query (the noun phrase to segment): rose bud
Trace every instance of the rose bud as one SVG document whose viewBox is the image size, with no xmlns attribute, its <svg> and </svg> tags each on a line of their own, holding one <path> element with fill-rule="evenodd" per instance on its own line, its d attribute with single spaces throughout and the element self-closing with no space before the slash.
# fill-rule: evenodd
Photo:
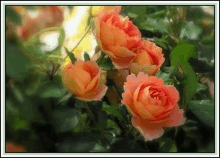
<svg viewBox="0 0 220 158">
<path fill-rule="evenodd" d="M 132 122 L 133 126 L 139 131 L 146 140 L 152 140 L 158 138 L 163 135 L 164 131 L 162 127 L 180 126 L 185 123 L 185 119 L 183 115 L 184 112 L 183 109 L 179 109 L 178 102 L 179 98 L 179 94 L 175 87 L 171 85 L 164 85 L 163 80 L 154 76 L 149 76 L 141 71 L 136 77 L 133 73 L 127 77 L 127 81 L 124 86 L 124 92 L 122 95 L 123 99 L 122 100 L 122 104 L 125 104 L 130 113 L 133 115 Z"/>
<path fill-rule="evenodd" d="M 143 47 L 140 48 L 135 51 L 137 55 L 135 59 L 131 64 L 129 68 L 132 73 L 137 74 L 140 72 L 144 72 L 145 74 L 152 75 L 156 75 L 156 74 L 159 70 L 162 64 L 164 63 L 165 59 L 163 56 L 162 51 L 162 50 L 160 47 L 156 46 L 156 44 L 147 40 L 144 40 L 143 43 L 144 43 Z"/>
<path fill-rule="evenodd" d="M 139 47 L 141 43 L 141 34 L 137 27 L 126 17 L 125 18 L 118 14 L 117 12 L 113 11 L 101 11 L 94 21 L 95 21 L 95 34 L 97 42 L 101 50 L 109 56 L 113 62 L 113 63 L 117 69 L 127 68 L 134 59 L 136 55 L 133 51 Z"/>
<path fill-rule="evenodd" d="M 70 92 L 75 95 L 78 99 L 86 101 L 101 100 L 103 96 L 104 96 L 106 92 L 108 87 L 104 84 L 101 74 L 103 74 L 98 66 L 95 62 L 91 61 L 84 61 L 78 60 L 80 61 L 77 61 L 73 64 L 71 63 L 67 65 L 63 68 L 63 72 L 62 79 L 64 85 L 68 90 Z"/>
</svg>

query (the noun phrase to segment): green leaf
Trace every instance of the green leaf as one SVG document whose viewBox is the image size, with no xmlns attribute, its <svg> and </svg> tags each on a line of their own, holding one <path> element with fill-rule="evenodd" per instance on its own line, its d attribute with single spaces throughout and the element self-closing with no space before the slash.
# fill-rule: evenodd
<svg viewBox="0 0 220 158">
<path fill-rule="evenodd" d="M 102 60 L 98 62 L 99 67 L 100 67 L 104 70 L 110 70 L 114 67 L 112 63 L 111 59 L 106 56 L 103 58 L 102 59 Z"/>
<path fill-rule="evenodd" d="M 59 49 L 61 49 L 63 45 L 65 38 L 65 32 L 63 28 L 61 28 L 60 31 L 60 35 L 58 40 L 59 42 Z"/>
<path fill-rule="evenodd" d="M 19 80 L 23 80 L 26 76 L 28 73 L 29 67 L 28 69 L 29 62 L 28 58 L 22 54 L 21 48 L 17 46 L 9 43 L 7 41 L 6 46 L 6 74 L 15 79 Z"/>
<path fill-rule="evenodd" d="M 97 115 L 98 121 L 98 126 L 102 129 L 104 129 L 107 123 L 108 117 L 106 113 L 107 112 L 101 111 L 99 111 Z"/>
<path fill-rule="evenodd" d="M 79 121 L 79 111 L 75 110 L 76 109 L 66 108 L 60 108 L 58 109 L 57 109 L 53 112 L 52 117 L 52 122 L 57 133 L 58 132 L 65 132 L 73 130 L 73 128 L 74 128 L 78 125 Z"/>
<path fill-rule="evenodd" d="M 158 73 L 156 75 L 157 77 L 162 78 L 165 82 L 168 81 L 170 82 L 172 80 L 171 76 L 173 75 L 174 71 L 174 67 L 169 67 L 167 71 L 166 72 L 160 71 L 162 70 L 158 71 Z"/>
<path fill-rule="evenodd" d="M 180 34 L 180 39 L 182 39 L 186 36 L 188 38 L 192 40 L 197 40 L 199 36 L 202 32 L 202 29 L 196 25 L 193 21 L 188 22 L 184 27 L 183 25 L 183 27 Z"/>
<path fill-rule="evenodd" d="M 160 142 L 159 151 L 162 152 L 177 152 L 177 148 L 175 143 L 173 139 L 170 138 L 166 138 L 161 141 Z"/>
<path fill-rule="evenodd" d="M 128 112 L 127 114 L 127 109 L 125 105 L 121 104 L 119 104 L 119 109 L 121 113 L 121 114 L 126 122 L 127 124 L 128 122 L 128 118 L 127 116 Z"/>
<path fill-rule="evenodd" d="M 198 85 L 196 74 L 193 70 L 191 66 L 188 64 L 186 64 L 186 65 L 182 67 L 185 74 L 186 74 L 186 78 L 184 86 L 184 91 L 185 105 L 187 104 L 194 95 L 197 89 Z"/>
<path fill-rule="evenodd" d="M 120 111 L 118 111 L 120 110 L 116 108 L 116 107 L 108 105 L 106 102 L 103 102 L 103 104 L 102 108 L 106 113 L 111 114 L 115 116 L 121 121 L 125 120 L 124 119 Z"/>
<path fill-rule="evenodd" d="M 137 14 L 133 13 L 128 13 L 128 16 L 132 18 L 137 18 L 139 16 Z"/>
<path fill-rule="evenodd" d="M 198 82 L 198 88 L 197 88 L 195 93 L 199 93 L 198 92 L 206 90 L 208 87 L 202 84 L 199 84 Z"/>
<path fill-rule="evenodd" d="M 114 133 L 108 131 L 104 131 L 104 136 L 109 143 L 112 143 L 114 141 L 115 135 L 116 134 L 112 134 Z"/>
<path fill-rule="evenodd" d="M 62 97 L 65 93 L 66 90 L 65 89 L 59 82 L 51 81 L 45 83 L 38 89 L 40 89 L 39 92 L 41 97 L 46 97 L 44 98 L 52 97 L 56 98 L 57 97 Z"/>
<path fill-rule="evenodd" d="M 76 133 L 73 135 L 68 137 L 61 143 L 57 144 L 57 148 L 59 152 L 88 152 L 92 150 L 95 147 L 96 143 L 95 137 L 94 137 L 92 133 L 80 132 L 82 133 Z"/>
<path fill-rule="evenodd" d="M 70 52 L 67 48 L 64 47 L 67 54 L 71 60 L 72 64 L 74 64 L 77 59 L 75 58 L 74 54 Z"/>
<path fill-rule="evenodd" d="M 190 44 L 187 42 L 183 42 L 179 44 L 173 49 L 173 50 L 170 55 L 171 63 L 172 66 L 175 67 L 179 64 L 177 63 L 181 63 L 182 66 L 184 66 L 188 61 L 190 57 L 196 58 L 197 57 L 197 53 L 194 45 Z"/>
<path fill-rule="evenodd" d="M 121 131 L 117 124 L 113 121 L 109 119 L 107 122 L 106 129 L 110 131 L 111 131 L 117 135 L 120 135 Z"/>
<path fill-rule="evenodd" d="M 214 105 L 213 101 L 209 100 L 192 100 L 194 101 L 190 101 L 188 108 L 189 109 L 197 116 L 199 120 L 200 120 L 206 125 L 210 127 L 214 127 L 214 118 L 215 120 L 214 115 L 215 117 Z"/>
<path fill-rule="evenodd" d="M 20 15 L 17 13 L 19 12 L 17 12 L 12 8 L 8 6 L 6 6 L 6 18 L 10 19 L 9 20 L 17 25 L 20 25 L 22 21 L 22 19 Z"/>
<path fill-rule="evenodd" d="M 168 28 L 167 30 L 168 26 L 168 22 L 167 24 L 164 20 L 160 19 L 156 24 L 158 25 L 155 26 L 156 30 L 163 32 L 168 33 Z"/>
<path fill-rule="evenodd" d="M 85 61 L 90 61 L 90 57 L 86 51 L 84 54 L 84 57 Z"/>
</svg>

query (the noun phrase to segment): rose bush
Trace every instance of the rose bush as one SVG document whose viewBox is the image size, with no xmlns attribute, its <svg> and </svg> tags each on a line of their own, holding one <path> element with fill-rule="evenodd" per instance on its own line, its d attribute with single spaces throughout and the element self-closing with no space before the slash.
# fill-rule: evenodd
<svg viewBox="0 0 220 158">
<path fill-rule="evenodd" d="M 165 59 L 163 56 L 162 52 L 162 48 L 159 47 L 154 43 L 150 41 L 146 40 L 144 40 L 143 43 L 144 43 L 141 48 L 137 49 L 135 52 L 137 55 L 133 62 L 131 64 L 129 68 L 131 72 L 137 74 L 140 72 L 144 72 L 145 74 L 152 75 L 156 75 L 156 74 L 159 70 L 162 64 L 164 63 Z"/>
<path fill-rule="evenodd" d="M 117 11 L 101 11 L 98 15 L 94 20 L 95 28 L 95 35 L 98 43 L 102 51 L 108 55 L 110 57 L 114 64 L 117 69 L 120 69 L 129 67 L 130 63 L 135 59 L 136 55 L 134 52 L 142 43 L 141 40 L 141 34 L 137 27 L 126 17 L 123 17 L 116 12 Z"/>
<path fill-rule="evenodd" d="M 101 100 L 102 98 L 105 94 L 107 90 L 107 86 L 103 84 L 102 79 L 103 81 L 101 74 L 102 74 L 101 70 L 95 62 L 91 61 L 84 61 L 78 60 L 80 61 L 77 61 L 73 64 L 71 63 L 67 65 L 63 68 L 63 72 L 62 79 L 64 86 L 73 94 L 79 99 L 87 101 L 97 100 Z"/>
<path fill-rule="evenodd" d="M 149 76 L 141 71 L 136 77 L 133 73 L 127 77 L 127 81 L 124 86 L 124 93 L 122 94 L 123 100 L 122 98 L 122 103 L 126 105 L 127 108 L 133 116 L 132 123 L 137 130 L 141 133 L 146 140 L 152 140 L 160 137 L 164 132 L 162 127 L 177 126 L 184 124 L 185 120 L 183 115 L 184 111 L 180 109 L 177 103 L 179 99 L 179 94 L 175 87 L 171 85 L 164 85 L 163 80 L 154 76 Z"/>
</svg>

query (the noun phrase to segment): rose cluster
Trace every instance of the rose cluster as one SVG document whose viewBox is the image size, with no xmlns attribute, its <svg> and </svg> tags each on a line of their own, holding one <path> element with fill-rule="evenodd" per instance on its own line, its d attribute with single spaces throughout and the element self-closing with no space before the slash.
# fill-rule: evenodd
<svg viewBox="0 0 220 158">
<path fill-rule="evenodd" d="M 179 93 L 173 85 L 164 85 L 163 80 L 154 76 L 159 70 L 165 60 L 162 53 L 162 49 L 152 42 L 148 40 L 142 40 L 141 33 L 137 27 L 130 21 L 128 17 L 124 17 L 119 14 L 121 7 L 101 8 L 98 13 L 94 13 L 94 24 L 95 28 L 94 33 L 96 39 L 100 50 L 110 58 L 116 69 L 120 70 L 124 69 L 128 70 L 133 74 L 126 76 L 126 81 L 123 86 L 124 90 L 121 103 L 125 105 L 133 117 L 132 122 L 133 126 L 141 133 L 146 140 L 150 140 L 158 138 L 162 135 L 164 131 L 162 127 L 177 126 L 181 125 L 185 122 L 184 111 L 178 107 Z M 79 60 L 74 63 L 70 63 L 63 68 L 63 83 L 66 88 L 79 99 L 86 101 L 101 100 L 106 93 L 108 88 L 103 81 L 105 77 L 95 61 L 87 61 Z"/>
</svg>

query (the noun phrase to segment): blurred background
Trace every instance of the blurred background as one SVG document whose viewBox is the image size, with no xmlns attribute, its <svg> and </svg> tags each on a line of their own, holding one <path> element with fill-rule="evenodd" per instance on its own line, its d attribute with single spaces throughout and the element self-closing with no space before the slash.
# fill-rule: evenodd
<svg viewBox="0 0 220 158">
<path fill-rule="evenodd" d="M 70 60 L 64 59 L 65 55 L 63 48 L 64 46 L 71 50 L 77 43 L 84 34 L 91 17 L 90 12 L 91 6 L 6 6 L 6 38 L 5 36 L 6 48 L 5 52 L 6 58 L 5 94 L 6 110 L 5 131 L 6 151 L 11 152 L 214 152 L 215 140 L 214 100 L 215 56 L 215 51 L 214 6 L 122 6 L 121 15 L 126 16 L 140 29 L 143 39 L 151 40 L 163 49 L 163 53 L 166 60 L 157 76 L 162 78 L 176 86 L 182 94 L 183 72 L 179 66 L 178 74 L 176 78 L 166 77 L 171 75 L 171 63 L 170 54 L 181 42 L 185 42 L 186 46 L 192 48 L 196 55 L 188 61 L 191 69 L 188 75 L 188 90 L 195 88 L 195 92 L 190 99 L 186 113 L 187 120 L 186 124 L 177 129 L 169 129 L 162 138 L 151 142 L 135 141 L 132 139 L 117 139 L 123 136 L 118 126 L 112 121 L 107 120 L 108 131 L 112 130 L 111 134 L 107 133 L 104 138 L 110 141 L 110 145 L 90 138 L 88 133 L 83 133 L 88 125 L 85 125 L 86 116 L 83 109 L 80 114 L 72 116 L 68 109 L 60 111 L 56 109 L 59 105 L 69 107 L 79 105 L 68 98 L 66 89 L 62 86 L 61 67 Z M 91 58 L 95 52 L 97 44 L 91 31 L 89 32 L 77 48 L 73 52 L 78 58 L 82 58 L 84 52 L 87 52 Z M 73 134 L 73 138 L 67 139 Z"/>
</svg>

